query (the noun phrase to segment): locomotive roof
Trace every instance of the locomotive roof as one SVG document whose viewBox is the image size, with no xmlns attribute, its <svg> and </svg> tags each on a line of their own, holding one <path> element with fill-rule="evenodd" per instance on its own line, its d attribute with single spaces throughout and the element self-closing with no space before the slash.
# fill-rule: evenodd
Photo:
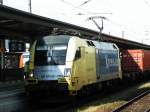
<svg viewBox="0 0 150 112">
<path fill-rule="evenodd" d="M 70 38 L 75 36 L 65 35 L 48 35 L 50 36 L 46 36 L 42 38 L 37 41 L 37 45 L 54 45 L 59 44 L 57 45 L 62 44 L 67 45 L 69 41 Z M 93 47 L 100 49 L 114 50 L 118 48 L 117 47 L 114 43 L 103 42 L 90 40 L 84 39 L 83 40 L 87 41 L 88 44 L 88 41 L 93 42 L 94 46 Z"/>
<path fill-rule="evenodd" d="M 116 50 L 117 48 L 117 47 L 114 43 L 102 42 L 97 41 L 93 41 L 93 42 L 95 46 L 95 48 L 109 50 Z"/>
<path fill-rule="evenodd" d="M 49 45 L 56 44 L 68 44 L 69 40 L 71 37 L 72 36 L 64 35 L 53 35 L 55 36 L 50 35 L 48 36 L 46 36 L 38 40 L 37 39 L 37 44 L 40 45 L 46 45 L 51 44 Z"/>
</svg>

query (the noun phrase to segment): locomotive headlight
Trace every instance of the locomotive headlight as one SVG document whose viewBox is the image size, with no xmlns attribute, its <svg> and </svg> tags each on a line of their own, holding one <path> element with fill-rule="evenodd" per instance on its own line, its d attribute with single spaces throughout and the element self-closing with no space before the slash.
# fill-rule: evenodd
<svg viewBox="0 0 150 112">
<path fill-rule="evenodd" d="M 33 73 L 32 73 L 28 76 L 33 77 Z"/>
<path fill-rule="evenodd" d="M 65 76 L 69 76 L 71 73 L 71 68 L 65 68 L 64 73 Z"/>
<path fill-rule="evenodd" d="M 33 73 L 32 71 L 29 75 L 29 77 L 33 77 Z"/>
</svg>

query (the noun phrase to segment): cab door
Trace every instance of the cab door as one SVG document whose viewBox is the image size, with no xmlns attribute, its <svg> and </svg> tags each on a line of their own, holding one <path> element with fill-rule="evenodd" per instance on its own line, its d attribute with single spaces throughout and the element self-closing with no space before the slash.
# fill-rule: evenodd
<svg viewBox="0 0 150 112">
<path fill-rule="evenodd" d="M 91 47 L 87 47 L 85 48 L 84 63 L 85 69 L 84 74 L 86 79 L 86 83 L 89 84 L 96 82 L 96 62 L 95 58 L 96 58 L 95 52 L 96 52 L 95 48 L 90 46 Z"/>
</svg>

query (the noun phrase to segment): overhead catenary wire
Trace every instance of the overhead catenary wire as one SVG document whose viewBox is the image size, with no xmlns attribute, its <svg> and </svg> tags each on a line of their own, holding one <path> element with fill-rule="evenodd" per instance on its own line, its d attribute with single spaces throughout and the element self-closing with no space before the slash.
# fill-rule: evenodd
<svg viewBox="0 0 150 112">
<path fill-rule="evenodd" d="M 71 3 L 64 0 L 61 0 L 62 2 L 74 8 L 73 9 L 73 10 L 76 9 L 76 6 L 75 6 Z M 78 9 L 86 13 L 92 13 L 82 8 L 78 7 L 77 9 Z"/>
<path fill-rule="evenodd" d="M 85 1 L 76 7 L 74 8 L 78 8 L 90 2 L 91 1 L 93 0 L 87 0 Z"/>
<path fill-rule="evenodd" d="M 68 13 L 61 13 L 64 15 L 70 15 L 85 16 L 92 16 L 104 14 L 108 14 L 113 15 L 113 13 L 109 12 L 111 13 L 107 12 L 109 13 L 106 12 L 98 13 L 91 12 L 83 8 L 80 7 L 90 2 L 91 4 L 91 0 L 87 0 L 79 5 L 77 6 L 76 6 L 70 2 L 69 2 L 66 0 L 61 0 L 61 2 L 65 3 L 65 4 L 70 6 L 74 8 L 71 10 L 78 9 L 82 11 L 83 12 L 74 13 L 76 14 L 70 13 L 66 14 Z M 133 36 L 134 38 L 136 34 L 136 32 L 131 29 L 129 29 L 123 25 L 119 24 L 107 19 L 108 21 L 116 26 L 117 26 L 124 29 L 122 30 L 121 31 L 121 35 L 122 33 L 125 38 L 125 33 L 126 33 Z M 110 2 L 108 3 L 111 5 L 112 5 Z"/>
<path fill-rule="evenodd" d="M 100 13 L 97 13 L 88 11 L 80 7 L 81 6 L 82 6 L 87 3 L 91 1 L 92 0 L 88 0 L 81 4 L 82 5 L 76 6 L 71 3 L 64 0 L 60 0 L 67 5 L 71 6 L 72 7 L 74 8 L 71 10 L 78 9 L 84 12 L 85 13 L 78 13 L 73 15 L 90 15 L 103 14 L 113 14 L 111 13 L 104 12 Z M 67 15 L 65 14 L 63 13 L 63 15 Z"/>
<path fill-rule="evenodd" d="M 136 32 L 130 29 L 129 29 L 126 27 L 120 24 L 113 21 L 109 19 L 109 22 L 117 26 L 127 30 L 131 33 L 134 34 L 136 34 Z"/>
<path fill-rule="evenodd" d="M 114 22 L 111 20 L 105 17 L 101 17 L 105 20 L 106 20 L 112 24 L 121 28 L 125 30 L 120 31 L 122 32 L 121 33 L 124 39 L 125 35 L 125 32 L 128 33 L 128 34 L 133 36 L 134 38 L 136 34 L 136 32 L 130 29 L 129 29 L 126 27 L 118 23 Z M 96 21 L 94 20 L 95 21 L 92 20 L 99 30 L 100 28 L 99 26 L 98 28 L 98 23 L 95 24 Z M 103 28 L 103 20 L 101 20 L 101 25 L 102 23 L 101 29 L 103 29 L 102 26 Z M 99 18 L 101 16 L 94 16 L 95 19 Z M 92 19 L 90 17 L 87 19 Z M 103 30 L 101 30 L 101 31 L 102 31 Z M 110 33 L 110 32 L 109 31 L 109 33 Z"/>
<path fill-rule="evenodd" d="M 106 14 L 104 15 L 109 14 L 111 15 L 113 13 L 106 13 L 108 12 L 104 13 L 106 12 L 100 13 L 89 13 L 89 14 L 78 12 L 80 13 L 74 13 L 76 14 L 70 13 L 61 13 L 59 14 L 66 15 L 71 15 L 84 16 L 88 16 L 101 15 Z"/>
</svg>

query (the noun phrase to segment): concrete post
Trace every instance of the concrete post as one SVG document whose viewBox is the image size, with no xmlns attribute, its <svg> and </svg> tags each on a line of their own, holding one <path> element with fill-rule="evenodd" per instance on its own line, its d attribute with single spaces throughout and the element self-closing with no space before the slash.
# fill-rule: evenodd
<svg viewBox="0 0 150 112">
<path fill-rule="evenodd" d="M 0 0 L 0 4 L 3 5 L 3 0 Z"/>
</svg>

